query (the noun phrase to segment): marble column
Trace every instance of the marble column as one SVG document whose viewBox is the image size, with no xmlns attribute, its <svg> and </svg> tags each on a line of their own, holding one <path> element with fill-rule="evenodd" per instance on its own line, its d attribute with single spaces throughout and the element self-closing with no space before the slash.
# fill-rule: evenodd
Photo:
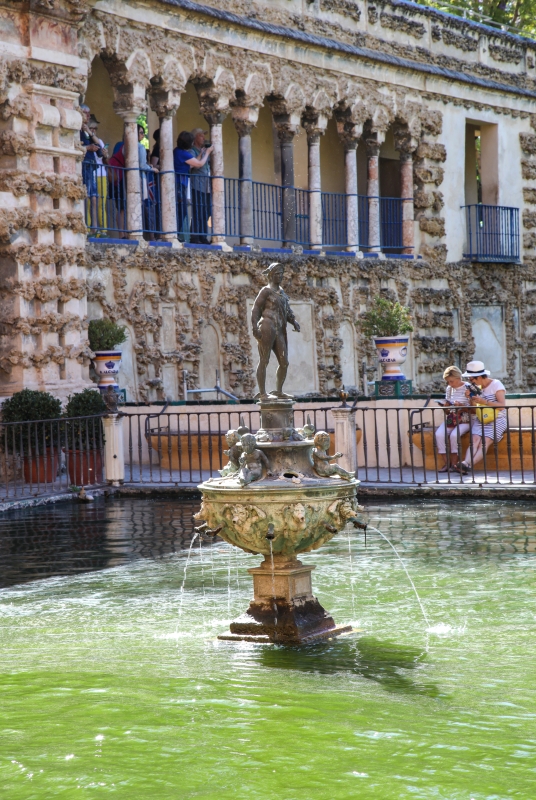
<svg viewBox="0 0 536 800">
<path fill-rule="evenodd" d="M 401 195 L 403 200 L 402 211 L 402 241 L 403 247 L 402 254 L 414 255 L 414 192 L 413 169 L 413 152 L 401 152 L 400 159 Z"/>
<path fill-rule="evenodd" d="M 381 238 L 380 205 L 379 196 L 380 192 L 379 183 L 379 159 L 380 143 L 375 139 L 367 139 L 366 143 L 367 151 L 367 184 L 368 206 L 368 249 L 372 252 L 381 252 Z"/>
<path fill-rule="evenodd" d="M 281 151 L 281 173 L 283 224 L 282 236 L 284 247 L 289 247 L 296 243 L 296 199 L 294 185 L 294 151 L 293 147 L 294 139 L 298 126 L 288 123 L 278 123 L 277 118 L 275 122 L 277 127 Z"/>
<path fill-rule="evenodd" d="M 173 118 L 175 110 L 159 117 L 160 127 L 160 202 L 161 216 L 162 238 L 169 241 L 177 240 L 177 232 L 176 187 L 175 181 L 173 151 L 174 147 L 173 136 Z"/>
<path fill-rule="evenodd" d="M 209 112 L 204 115 L 210 127 L 210 139 L 213 150 L 211 154 L 211 172 L 212 178 L 211 182 L 212 198 L 212 244 L 220 244 L 224 250 L 230 249 L 226 242 L 226 220 L 225 197 L 224 166 L 222 126 L 226 114 L 222 112 Z"/>
<path fill-rule="evenodd" d="M 253 107 L 238 107 L 232 110 L 233 121 L 239 137 L 239 168 L 240 190 L 240 243 L 245 246 L 252 246 L 254 239 L 254 214 L 253 201 L 251 132 L 258 119 L 258 109 Z"/>
<path fill-rule="evenodd" d="M 124 149 L 126 172 L 126 201 L 125 224 L 128 238 L 138 239 L 143 237 L 143 217 L 138 145 L 137 119 L 140 111 L 132 111 L 121 114 L 124 121 Z"/>
<path fill-rule="evenodd" d="M 320 166 L 320 132 L 316 130 L 307 134 L 308 150 L 308 177 L 309 199 L 309 237 L 311 249 L 317 250 L 321 250 L 323 238 L 322 221 L 321 173 Z"/>
<path fill-rule="evenodd" d="M 356 156 L 357 144 L 357 140 L 348 140 L 345 144 L 345 180 L 346 202 L 347 244 L 346 250 L 350 252 L 357 252 L 359 249 L 359 221 L 358 198 L 357 163 Z"/>
</svg>

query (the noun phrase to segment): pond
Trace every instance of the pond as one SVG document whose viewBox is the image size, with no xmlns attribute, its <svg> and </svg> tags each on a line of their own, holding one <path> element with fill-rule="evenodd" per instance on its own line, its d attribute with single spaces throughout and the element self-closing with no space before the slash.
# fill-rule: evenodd
<svg viewBox="0 0 536 800">
<path fill-rule="evenodd" d="M 261 800 L 404 800 L 408 799 L 489 800 L 536 797 L 536 692 L 534 684 L 536 505 L 510 502 L 396 502 L 368 507 L 370 519 L 396 546 L 414 582 L 431 623 L 428 629 L 413 590 L 390 545 L 376 534 L 344 533 L 302 560 L 316 565 L 312 583 L 319 599 L 340 624 L 351 622 L 358 631 L 334 641 L 296 649 L 220 641 L 216 638 L 248 604 L 253 589 L 247 569 L 260 561 L 221 542 L 190 546 L 194 505 L 171 499 L 124 498 L 83 505 L 67 504 L 10 513 L 0 520 L 0 684 L 2 711 L 0 782 L 5 800 L 35 800 L 112 797 L 121 800 L 218 799 Z"/>
</svg>

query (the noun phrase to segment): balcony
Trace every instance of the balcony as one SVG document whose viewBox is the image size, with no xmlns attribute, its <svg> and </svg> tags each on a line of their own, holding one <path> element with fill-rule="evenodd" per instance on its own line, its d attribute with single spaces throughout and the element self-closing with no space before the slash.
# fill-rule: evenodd
<svg viewBox="0 0 536 800">
<path fill-rule="evenodd" d="M 234 246 L 257 244 L 268 249 L 300 245 L 306 250 L 361 251 L 374 256 L 380 252 L 411 257 L 413 248 L 404 243 L 404 217 L 413 222 L 413 201 L 400 198 L 373 197 L 321 192 L 239 179 L 214 177 L 209 179 L 193 176 L 185 181 L 186 176 L 173 173 L 137 171 L 116 167 L 97 166 L 95 180 L 87 182 L 92 188 L 86 203 L 86 222 L 94 238 L 129 238 L 142 236 L 155 241 L 176 237 L 186 245 L 222 241 Z M 321 222 L 316 240 L 310 224 L 311 214 L 320 208 Z M 171 204 L 175 210 L 170 217 L 174 224 L 164 227 L 163 203 Z M 135 213 L 134 204 L 141 206 L 141 212 Z M 405 203 L 408 213 L 404 216 Z"/>
<path fill-rule="evenodd" d="M 520 262 L 519 208 L 478 204 L 464 206 L 466 214 L 466 247 L 463 255 L 465 259 L 481 262 Z"/>
</svg>

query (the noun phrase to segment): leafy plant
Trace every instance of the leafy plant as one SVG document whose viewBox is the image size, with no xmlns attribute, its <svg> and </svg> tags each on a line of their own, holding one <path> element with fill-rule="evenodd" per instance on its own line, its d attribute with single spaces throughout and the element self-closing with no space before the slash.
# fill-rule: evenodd
<svg viewBox="0 0 536 800">
<path fill-rule="evenodd" d="M 117 345 L 121 344 L 126 341 L 126 327 L 118 325 L 110 320 L 105 318 L 90 321 L 88 329 L 88 335 L 90 348 L 94 351 L 104 351 L 111 350 Z"/>
<path fill-rule="evenodd" d="M 61 401 L 47 392 L 25 389 L 5 400 L 2 406 L 2 442 L 5 449 L 12 453 L 43 455 L 47 448 L 58 443 L 60 435 L 60 424 L 53 421 L 62 417 Z M 32 421 L 33 425 L 19 424 L 5 424 L 9 423 L 25 423 Z M 47 423 L 43 420 L 53 420 Z"/>
<path fill-rule="evenodd" d="M 410 312 L 409 308 L 401 305 L 398 301 L 394 302 L 382 297 L 376 297 L 373 302 L 372 306 L 362 317 L 360 323 L 360 328 L 365 337 L 382 336 L 395 336 L 404 334 L 413 331 Z"/>
<path fill-rule="evenodd" d="M 69 396 L 64 416 L 73 420 L 66 425 L 65 443 L 68 450 L 75 450 L 101 449 L 104 440 L 102 422 L 98 415 L 105 413 L 107 409 L 100 392 L 95 389 L 88 388 L 79 393 Z"/>
</svg>

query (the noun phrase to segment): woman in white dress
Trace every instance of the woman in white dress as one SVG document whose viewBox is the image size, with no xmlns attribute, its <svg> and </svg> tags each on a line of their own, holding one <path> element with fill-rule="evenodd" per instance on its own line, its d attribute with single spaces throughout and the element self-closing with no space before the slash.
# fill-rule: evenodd
<svg viewBox="0 0 536 800">
<path fill-rule="evenodd" d="M 458 411 L 456 407 L 469 406 L 469 401 L 466 395 L 467 385 L 462 379 L 462 371 L 456 366 L 450 366 L 443 372 L 443 377 L 447 384 L 445 396 L 445 405 L 451 409 L 445 416 L 445 421 L 436 429 L 435 434 L 438 454 L 442 455 L 443 463 L 437 472 L 445 472 L 454 468 L 460 458 L 459 445 L 461 438 L 470 428 L 470 419 L 468 411 Z M 450 465 L 447 456 L 447 438 L 448 440 L 448 451 L 450 455 Z"/>
<path fill-rule="evenodd" d="M 467 396 L 476 413 L 472 414 L 471 431 L 472 435 L 473 465 L 481 461 L 493 442 L 500 442 L 507 428 L 507 416 L 505 406 L 505 387 L 499 380 L 490 378 L 490 373 L 481 361 L 473 361 L 468 363 L 463 377 L 468 378 L 470 382 L 480 388 L 480 394 L 472 396 L 469 390 Z M 465 455 L 465 459 L 455 467 L 461 474 L 466 474 L 470 471 L 471 457 L 471 447 L 469 447 Z M 476 410 L 480 406 L 490 410 L 484 418 L 482 411 L 478 414 Z"/>
</svg>

